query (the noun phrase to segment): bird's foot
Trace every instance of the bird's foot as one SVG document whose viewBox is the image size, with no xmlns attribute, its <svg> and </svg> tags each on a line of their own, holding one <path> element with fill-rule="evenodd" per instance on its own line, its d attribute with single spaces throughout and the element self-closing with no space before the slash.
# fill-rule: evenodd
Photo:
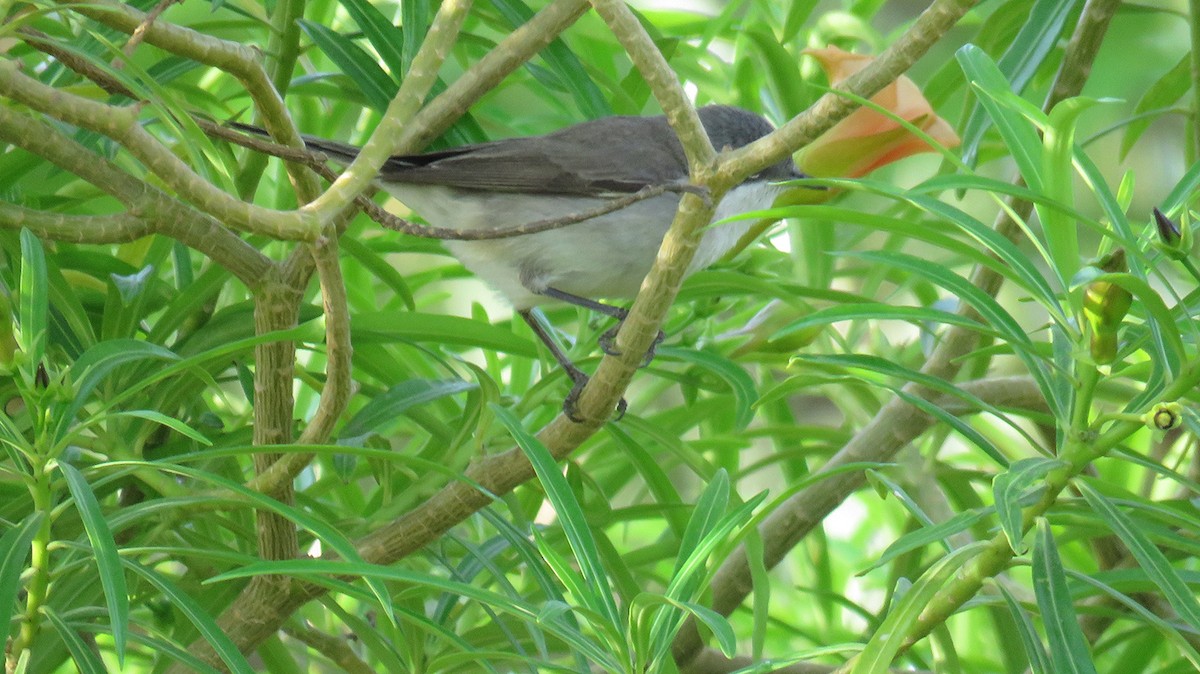
<svg viewBox="0 0 1200 674">
<path fill-rule="evenodd" d="M 586 421 L 578 413 L 578 400 L 583 389 L 589 381 L 589 377 L 580 371 L 567 372 L 574 383 L 572 388 L 563 403 L 563 412 L 570 420 L 576 423 L 583 423 Z M 620 420 L 625 414 L 627 410 L 627 402 L 622 396 L 617 405 L 615 411 L 615 420 Z"/>
<path fill-rule="evenodd" d="M 621 351 L 616 347 L 615 340 L 621 325 L 619 322 L 617 325 L 603 333 L 598 339 L 598 344 L 601 350 L 606 354 L 612 356 L 621 356 Z M 649 365 L 655 357 L 657 348 L 665 338 L 665 331 L 659 330 L 654 340 L 647 351 L 639 367 L 645 367 Z"/>
</svg>

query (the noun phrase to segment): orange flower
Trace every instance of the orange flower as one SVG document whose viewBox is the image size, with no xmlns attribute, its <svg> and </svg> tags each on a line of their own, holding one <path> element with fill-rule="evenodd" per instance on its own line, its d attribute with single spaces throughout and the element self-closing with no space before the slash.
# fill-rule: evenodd
<svg viewBox="0 0 1200 674">
<path fill-rule="evenodd" d="M 808 174 L 819 177 L 861 177 L 882 166 L 916 153 L 935 150 L 922 139 L 913 135 L 894 120 L 872 109 L 863 106 L 800 151 L 798 158 L 800 167 Z M 960 140 L 949 124 L 936 114 L 915 83 L 902 75 L 898 80 L 887 86 L 871 99 L 874 103 L 916 126 L 942 145 L 949 147 L 957 146 Z M 806 49 L 802 52 L 816 58 L 835 87 L 868 64 L 873 57 L 847 52 L 836 47 L 821 49 Z"/>
</svg>

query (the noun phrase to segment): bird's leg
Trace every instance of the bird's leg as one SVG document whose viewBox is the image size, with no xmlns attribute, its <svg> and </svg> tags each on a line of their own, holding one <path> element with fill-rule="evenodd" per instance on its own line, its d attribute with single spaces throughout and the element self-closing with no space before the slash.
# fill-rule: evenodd
<svg viewBox="0 0 1200 674">
<path fill-rule="evenodd" d="M 598 312 L 618 321 L 617 325 L 603 333 L 598 339 L 598 343 L 602 351 L 608 355 L 619 356 L 620 352 L 615 346 L 615 338 L 621 326 L 628 315 L 628 310 L 624 308 L 610 305 L 600 302 L 561 291 L 551 287 L 547 287 L 539 293 L 560 300 L 570 304 Z M 665 337 L 665 333 L 659 329 L 655 339 L 638 367 L 645 367 L 653 360 L 657 347 Z"/>
<path fill-rule="evenodd" d="M 551 353 L 573 383 L 573 387 L 568 395 L 564 400 L 563 409 L 568 418 L 577 423 L 582 423 L 583 419 L 577 415 L 577 404 L 580 393 L 589 380 L 588 375 L 578 368 L 563 351 L 542 323 L 533 314 L 531 309 L 517 311 L 518 315 L 526 322 Z M 624 415 L 627 408 L 627 401 L 622 397 L 617 406 L 616 411 L 618 420 Z"/>
</svg>

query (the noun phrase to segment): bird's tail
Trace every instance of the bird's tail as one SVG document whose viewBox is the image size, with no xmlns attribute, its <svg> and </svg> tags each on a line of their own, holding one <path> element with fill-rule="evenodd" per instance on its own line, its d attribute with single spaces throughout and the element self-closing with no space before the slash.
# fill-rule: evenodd
<svg viewBox="0 0 1200 674">
<path fill-rule="evenodd" d="M 301 138 L 308 150 L 320 152 L 328 156 L 330 160 L 340 164 L 348 164 L 353 161 L 360 151 L 358 147 L 344 143 L 302 134 Z M 234 121 L 226 123 L 230 127 L 249 134 L 270 138 L 270 134 L 261 127 Z"/>
</svg>

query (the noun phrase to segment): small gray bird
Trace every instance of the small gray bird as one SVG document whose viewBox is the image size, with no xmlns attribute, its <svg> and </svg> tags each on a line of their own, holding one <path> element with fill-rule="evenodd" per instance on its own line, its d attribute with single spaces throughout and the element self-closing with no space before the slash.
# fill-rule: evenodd
<svg viewBox="0 0 1200 674">
<path fill-rule="evenodd" d="M 588 378 L 567 357 L 531 312 L 536 305 L 558 300 L 597 311 L 621 321 L 627 310 L 595 301 L 599 298 L 631 298 L 636 294 L 676 213 L 681 191 L 688 187 L 688 167 L 681 144 L 664 117 L 617 116 L 580 123 L 543 136 L 515 138 L 414 155 L 393 156 L 383 165 L 376 183 L 434 226 L 464 230 L 505 229 L 591 211 L 611 199 L 627 196 L 652 186 L 677 189 L 563 228 L 504 239 L 444 242 L 453 255 L 507 299 L 550 350 L 575 384 L 563 407 L 573 419 L 575 399 Z M 769 207 L 784 188 L 779 182 L 804 177 L 789 158 L 765 169 L 728 192 L 715 209 L 714 221 Z M 715 148 L 739 148 L 773 131 L 769 122 L 760 115 L 733 106 L 710 105 L 699 109 L 699 117 Z M 728 251 L 754 222 L 740 220 L 707 229 L 687 273 L 707 267 Z M 359 147 L 305 136 L 307 148 L 320 151 L 341 164 L 354 160 Z M 617 324 L 600 342 L 610 354 Z M 260 134 L 259 128 L 236 125 Z"/>
</svg>

